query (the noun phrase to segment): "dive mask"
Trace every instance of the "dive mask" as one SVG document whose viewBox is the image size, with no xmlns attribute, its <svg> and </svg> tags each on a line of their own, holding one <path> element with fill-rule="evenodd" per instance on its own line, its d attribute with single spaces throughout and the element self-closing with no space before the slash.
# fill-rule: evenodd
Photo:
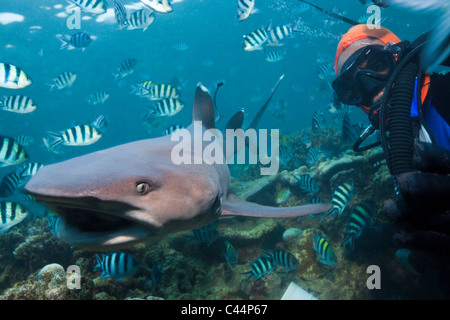
<svg viewBox="0 0 450 320">
<path fill-rule="evenodd" d="M 347 60 L 344 64 L 341 70 L 341 74 L 332 82 L 332 86 L 340 101 L 345 104 L 352 105 L 371 105 L 373 97 L 377 94 L 384 88 L 395 66 L 396 61 L 393 52 L 380 45 L 368 45 L 354 52 Z"/>
</svg>

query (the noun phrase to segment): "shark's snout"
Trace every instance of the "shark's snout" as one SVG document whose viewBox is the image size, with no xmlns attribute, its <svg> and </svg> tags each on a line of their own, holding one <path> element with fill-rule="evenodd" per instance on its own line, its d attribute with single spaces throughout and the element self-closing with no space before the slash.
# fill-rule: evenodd
<svg viewBox="0 0 450 320">
<path fill-rule="evenodd" d="M 131 201 L 126 201 L 130 196 L 125 193 L 127 189 L 134 191 L 132 182 L 129 189 L 126 185 L 128 181 L 124 181 L 118 176 L 104 175 L 101 168 L 92 165 L 86 168 L 84 164 L 85 159 L 82 157 L 43 167 L 25 186 L 25 191 L 34 197 L 36 201 L 44 203 L 49 209 L 59 216 L 56 233 L 59 238 L 72 244 L 94 250 L 115 250 L 139 242 L 158 237 L 157 230 L 152 230 L 151 225 L 146 225 L 132 217 L 142 208 L 135 206 Z M 118 191 L 118 186 L 122 186 L 126 186 Z"/>
</svg>

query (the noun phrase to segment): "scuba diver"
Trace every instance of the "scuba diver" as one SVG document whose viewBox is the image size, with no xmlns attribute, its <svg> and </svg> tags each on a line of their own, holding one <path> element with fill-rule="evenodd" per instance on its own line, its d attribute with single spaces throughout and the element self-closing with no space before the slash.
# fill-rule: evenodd
<svg viewBox="0 0 450 320">
<path fill-rule="evenodd" d="M 342 37 L 338 45 L 335 60 L 335 70 L 337 77 L 333 82 L 332 86 L 339 100 L 345 104 L 358 106 L 367 114 L 371 124 L 353 148 L 360 152 L 359 146 L 364 139 L 376 130 L 380 131 L 381 141 L 389 169 L 394 178 L 398 192 L 398 200 L 386 200 L 383 211 L 401 226 L 403 231 L 395 235 L 395 239 L 407 247 L 442 256 L 449 261 L 450 257 L 450 91 L 450 72 L 444 75 L 436 73 L 430 74 L 421 66 L 420 53 L 430 37 L 428 32 L 412 42 L 402 41 L 393 33 L 384 27 L 359 24 L 352 27 Z M 443 65 L 450 66 L 450 56 L 443 63 Z"/>
</svg>

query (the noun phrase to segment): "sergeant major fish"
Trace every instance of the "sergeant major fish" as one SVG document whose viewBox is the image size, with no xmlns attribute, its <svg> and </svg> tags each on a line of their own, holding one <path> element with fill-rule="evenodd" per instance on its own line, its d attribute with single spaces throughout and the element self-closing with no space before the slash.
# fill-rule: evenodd
<svg viewBox="0 0 450 320">
<path fill-rule="evenodd" d="M 144 121 L 150 117 L 155 117 L 172 116 L 180 112 L 184 107 L 184 103 L 177 99 L 173 98 L 168 98 L 157 102 L 155 107 L 148 112 L 144 117 Z"/>
<path fill-rule="evenodd" d="M 50 86 L 50 91 L 51 91 L 55 88 L 59 89 L 60 90 L 71 87 L 76 79 L 77 75 L 71 72 L 66 72 L 61 73 L 58 77 L 57 77 L 53 79 L 51 84 L 49 84 Z"/>
<path fill-rule="evenodd" d="M 8 174 L 3 177 L 0 184 L 0 197 L 5 198 L 10 197 L 15 191 L 20 184 L 22 180 L 20 173 L 15 170 Z"/>
<path fill-rule="evenodd" d="M 95 14 L 101 14 L 105 13 L 108 7 L 106 0 L 67 0 L 72 3 L 73 3 L 78 6 L 83 10 L 90 13 Z"/>
<path fill-rule="evenodd" d="M 19 89 L 24 88 L 32 84 L 31 78 L 20 68 L 8 63 L 4 63 L 0 62 L 0 87 L 11 89 Z"/>
<path fill-rule="evenodd" d="M 239 21 L 242 21 L 247 19 L 252 13 L 256 13 L 258 11 L 255 7 L 255 0 L 238 0 L 237 11 L 237 17 Z"/>
<path fill-rule="evenodd" d="M 348 204 L 350 203 L 353 196 L 353 182 L 345 182 L 338 185 L 335 190 L 332 196 L 331 203 L 331 208 L 322 217 L 321 222 L 326 216 L 333 215 L 333 222 L 337 215 L 340 216 L 343 212 Z"/>
<path fill-rule="evenodd" d="M 8 96 L 3 98 L 3 100 L 0 100 L 0 106 L 1 106 L 3 110 L 18 113 L 24 114 L 25 113 L 30 113 L 36 110 L 37 106 L 35 102 L 30 98 L 26 96 L 20 95 L 15 95 L 11 96 Z"/>
<path fill-rule="evenodd" d="M 160 281 L 165 277 L 165 274 L 163 266 L 164 266 L 164 262 L 162 261 L 158 261 L 152 266 L 151 273 L 151 283 L 153 286 L 157 286 Z"/>
<path fill-rule="evenodd" d="M 284 38 L 291 37 L 293 34 L 294 30 L 292 26 L 290 25 L 278 25 L 274 27 L 270 26 L 267 30 L 268 38 L 268 45 L 271 46 L 279 46 L 281 42 Z"/>
<path fill-rule="evenodd" d="M 18 187 L 22 185 L 38 171 L 44 164 L 32 162 L 27 162 L 13 171 L 3 177 L 0 184 L 0 197 L 6 198 L 11 196 L 15 192 Z"/>
<path fill-rule="evenodd" d="M 278 159 L 280 163 L 281 164 L 287 166 L 288 164 L 292 159 L 292 149 L 289 145 L 283 144 L 281 144 L 279 148 L 279 155 Z"/>
<path fill-rule="evenodd" d="M 208 247 L 215 241 L 218 235 L 218 232 L 216 228 L 217 224 L 217 221 L 205 226 L 192 230 L 192 235 L 187 240 L 187 242 L 193 240 L 195 244 L 199 244 L 206 243 Z"/>
<path fill-rule="evenodd" d="M 350 215 L 348 220 L 346 232 L 340 246 L 346 247 L 349 246 L 350 250 L 354 249 L 355 240 L 359 238 L 364 228 L 371 224 L 372 219 L 376 206 L 376 201 L 372 199 L 370 200 L 364 200 L 357 206 L 353 209 Z"/>
<path fill-rule="evenodd" d="M 108 254 L 102 254 L 101 259 L 96 253 L 95 257 L 97 264 L 94 268 L 94 272 L 99 271 L 103 271 L 99 279 L 112 278 L 118 278 L 114 281 L 117 282 L 131 275 L 141 268 L 141 264 L 136 258 L 129 254 L 122 252 L 113 252 Z"/>
<path fill-rule="evenodd" d="M 29 162 L 22 165 L 22 166 L 17 169 L 20 173 L 20 176 L 24 179 L 29 178 L 33 176 L 44 166 L 42 163 L 34 162 Z"/>
<path fill-rule="evenodd" d="M 87 99 L 88 103 L 93 105 L 100 104 L 104 104 L 105 102 L 109 97 L 109 93 L 103 90 L 100 90 L 96 92 L 91 94 Z"/>
<path fill-rule="evenodd" d="M 98 141 L 102 136 L 101 130 L 105 128 L 108 125 L 104 116 L 99 116 L 95 121 L 88 125 L 78 125 L 65 130 L 59 133 L 47 132 L 51 135 L 47 138 L 49 146 L 52 148 L 60 144 L 71 146 L 83 146 L 90 145 Z"/>
<path fill-rule="evenodd" d="M 297 181 L 299 185 L 300 189 L 308 193 L 309 194 L 315 194 L 319 192 L 320 188 L 319 184 L 309 175 L 307 174 L 303 174 L 298 176 L 294 176 L 294 177 Z"/>
<path fill-rule="evenodd" d="M 34 142 L 34 138 L 30 136 L 22 135 L 17 135 L 15 138 L 15 139 L 20 145 L 25 146 L 29 145 Z"/>
<path fill-rule="evenodd" d="M 264 254 L 272 259 L 274 267 L 275 266 L 279 266 L 283 267 L 288 271 L 292 271 L 297 269 L 300 265 L 300 264 L 294 255 L 282 249 L 278 249 L 276 250 L 262 250 Z"/>
<path fill-rule="evenodd" d="M 174 43 L 173 48 L 176 50 L 181 51 L 185 51 L 189 49 L 189 45 L 185 42 L 180 42 L 175 44 Z"/>
<path fill-rule="evenodd" d="M 241 274 L 248 274 L 248 276 L 245 281 L 246 284 L 249 281 L 251 277 L 255 277 L 255 281 L 262 277 L 263 276 L 268 274 L 272 271 L 275 266 L 274 264 L 271 256 L 263 255 L 265 256 L 260 257 L 254 261 L 251 265 L 251 270 L 243 273 Z"/>
<path fill-rule="evenodd" d="M 120 29 L 128 25 L 127 18 L 127 14 L 125 6 L 124 6 L 120 0 L 115 0 L 114 5 L 114 11 L 116 19 L 118 23 Z"/>
<path fill-rule="evenodd" d="M 319 110 L 318 110 L 314 112 L 312 120 L 312 131 L 315 132 L 319 132 L 320 130 L 323 126 L 325 122 L 325 115 L 323 111 Z"/>
<path fill-rule="evenodd" d="M 116 79 L 121 78 L 122 78 L 133 73 L 135 69 L 137 64 L 137 60 L 133 58 L 128 58 L 122 61 L 120 66 L 117 70 L 117 71 L 114 75 Z"/>
<path fill-rule="evenodd" d="M 332 64 L 333 63 L 328 63 L 324 64 L 320 64 L 317 69 L 317 74 L 319 79 L 324 80 L 328 80 L 332 77 L 334 77 L 334 68 Z"/>
<path fill-rule="evenodd" d="M 70 50 L 77 48 L 81 49 L 84 51 L 87 46 L 92 42 L 92 39 L 90 35 L 84 32 L 79 32 L 69 36 L 70 35 L 58 36 L 58 37 L 62 43 L 60 49 L 62 49 L 66 48 Z"/>
<path fill-rule="evenodd" d="M 28 161 L 29 157 L 24 147 L 19 144 L 15 139 L 8 137 L 0 136 L 0 167 L 12 165 L 17 165 Z"/>
<path fill-rule="evenodd" d="M 173 125 L 172 125 L 168 127 L 168 128 L 163 131 L 163 135 L 171 135 L 172 133 L 185 128 L 184 127 L 184 126 L 177 124 Z"/>
<path fill-rule="evenodd" d="M 262 50 L 263 48 L 262 46 L 268 41 L 268 37 L 269 37 L 267 29 L 268 28 L 262 27 L 246 35 L 244 35 L 243 44 L 242 42 L 243 49 L 247 51 Z"/>
<path fill-rule="evenodd" d="M 9 201 L 2 201 L 0 204 L 0 234 L 6 231 L 13 226 L 23 221 L 27 217 L 29 213 L 28 209 L 21 205 L 21 204 Z"/>
<path fill-rule="evenodd" d="M 318 161 L 323 158 L 326 158 L 328 153 L 320 148 L 320 146 L 314 146 L 307 149 L 306 159 L 305 159 L 307 164 L 310 166 L 312 166 L 316 164 L 317 162 Z"/>
<path fill-rule="evenodd" d="M 349 112 L 344 112 L 344 115 L 342 123 L 342 142 L 344 142 L 348 141 L 352 142 L 356 141 L 359 137 L 360 133 L 361 133 L 358 125 L 352 123 L 349 116 Z"/>
<path fill-rule="evenodd" d="M 180 91 L 175 87 L 169 84 L 161 83 L 153 83 L 147 87 L 148 89 L 148 94 L 144 97 L 146 97 L 151 100 L 160 100 L 170 98 L 179 98 L 180 96 Z"/>
<path fill-rule="evenodd" d="M 127 30 L 139 29 L 143 29 L 143 31 L 147 31 L 146 30 L 153 22 L 155 18 L 155 15 L 150 11 L 146 9 L 142 9 L 140 10 L 134 11 L 130 16 L 127 22 L 128 27 Z"/>
<path fill-rule="evenodd" d="M 284 50 L 280 50 L 276 51 L 270 51 L 266 53 L 266 61 L 271 62 L 277 62 L 283 60 L 286 53 L 286 51 Z"/>
<path fill-rule="evenodd" d="M 173 11 L 173 9 L 169 1 L 167 0 L 140 0 L 142 3 L 154 10 L 161 13 L 168 13 Z"/>
</svg>

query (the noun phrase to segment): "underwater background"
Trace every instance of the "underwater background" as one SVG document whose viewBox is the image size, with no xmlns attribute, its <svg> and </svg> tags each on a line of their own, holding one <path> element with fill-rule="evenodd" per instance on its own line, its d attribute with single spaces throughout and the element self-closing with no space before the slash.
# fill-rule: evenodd
<svg viewBox="0 0 450 320">
<path fill-rule="evenodd" d="M 154 20 L 145 31 L 120 29 L 114 16 L 114 0 L 107 0 L 108 12 L 98 15 L 81 11 L 80 29 L 69 29 L 67 21 L 74 13 L 73 6 L 62 0 L 2 0 L 0 10 L 0 61 L 20 67 L 32 78 L 32 85 L 18 90 L 0 88 L 0 96 L 25 95 L 34 100 L 38 109 L 24 114 L 0 110 L 0 135 L 8 137 L 28 136 L 33 139 L 26 147 L 30 160 L 45 165 L 131 141 L 160 136 L 171 125 L 189 126 L 191 120 L 193 94 L 198 81 L 214 92 L 220 80 L 224 83 L 217 95 L 217 105 L 222 117 L 217 127 L 224 128 L 227 120 L 237 111 L 244 107 L 247 124 L 267 99 L 275 82 L 285 74 L 258 128 L 279 129 L 281 137 L 279 174 L 269 177 L 261 176 L 258 165 L 231 165 L 233 191 L 247 200 L 270 206 L 291 206 L 303 204 L 318 196 L 325 202 L 331 201 L 333 193 L 343 182 L 352 181 L 353 189 L 345 210 L 335 218 L 309 217 L 285 219 L 226 218 L 207 228 L 206 235 L 189 232 L 172 235 L 157 243 L 137 245 L 122 252 L 136 258 L 144 266 L 128 277 L 116 282 L 110 278 L 100 279 L 100 272 L 94 272 L 96 253 L 73 247 L 57 239 L 49 227 L 48 211 L 24 195 L 19 186 L 14 194 L 0 201 L 13 199 L 32 209 L 27 219 L 0 234 L 0 297 L 4 299 L 123 299 L 127 298 L 198 299 L 280 299 L 290 283 L 294 282 L 318 299 L 449 299 L 449 287 L 422 256 L 413 268 L 410 263 L 414 256 L 392 240 L 396 227 L 381 214 L 383 201 L 396 196 L 393 181 L 379 148 L 356 154 L 351 150 L 356 134 L 346 132 L 349 121 L 357 132 L 367 120 L 362 111 L 353 107 L 335 109 L 330 83 L 334 78 L 333 62 L 338 41 L 350 26 L 296 0 L 255 1 L 257 11 L 241 22 L 236 18 L 238 1 L 218 0 L 185 0 L 172 2 L 173 13 L 154 13 Z M 185 107 L 176 115 L 149 122 L 143 117 L 155 103 L 132 92 L 132 87 L 146 81 L 171 84 L 178 88 Z M 108 121 L 100 140 L 88 146 L 60 146 L 52 151 L 42 143 L 48 132 L 60 132 L 75 125 L 88 124 L 102 114 Z M 413 40 L 431 28 L 435 17 L 389 7 L 380 9 L 382 24 L 403 39 Z M 296 30 L 278 46 L 264 46 L 263 50 L 245 51 L 242 46 L 243 36 L 267 26 L 291 25 Z M 373 199 L 371 220 L 355 238 L 353 249 L 341 244 L 348 230 L 347 222 L 354 209 L 364 201 Z M 357 21 L 365 22 L 368 5 L 356 0 L 315 0 L 314 4 Z M 247 273 L 264 254 L 262 250 L 280 250 L 294 256 L 299 265 L 277 266 L 263 274 Z M 94 39 L 83 49 L 62 48 L 60 38 L 83 31 Z M 81 271 L 81 289 L 68 290 L 64 272 L 69 265 L 78 265 Z M 50 84 L 62 73 L 69 71 L 78 75 L 71 87 L 50 90 Z M 320 259 L 313 240 L 319 233 L 333 249 L 337 263 L 330 256 Z M 369 289 L 367 267 L 377 265 L 381 271 L 381 289 Z M 128 57 L 138 60 L 134 71 L 118 79 L 113 76 Z M 303 174 L 316 180 L 321 190 L 302 189 L 299 180 Z M 101 90 L 110 96 L 102 103 L 89 103 L 87 98 Z M 146 7 L 138 1 L 122 0 L 129 13 Z M 0 177 L 5 177 L 15 170 L 15 166 L 0 167 Z M 239 258 L 234 264 L 229 261 L 232 247 Z M 275 60 L 268 57 L 269 52 L 277 52 Z"/>
</svg>

